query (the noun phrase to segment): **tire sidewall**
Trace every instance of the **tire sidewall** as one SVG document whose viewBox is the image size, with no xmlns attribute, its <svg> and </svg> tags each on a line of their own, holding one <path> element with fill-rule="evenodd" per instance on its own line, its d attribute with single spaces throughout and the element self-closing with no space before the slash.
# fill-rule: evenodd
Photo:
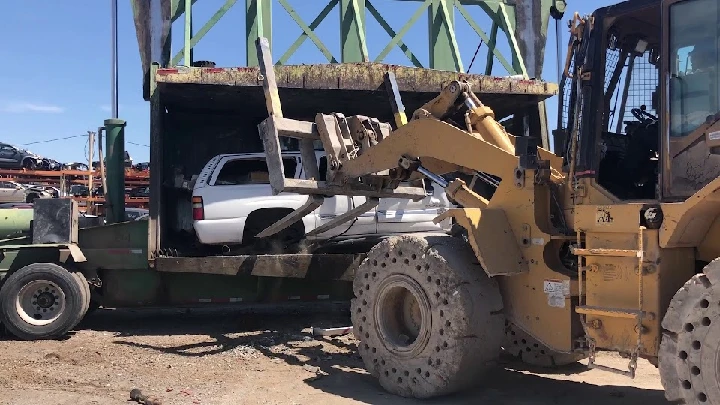
<svg viewBox="0 0 720 405">
<path fill-rule="evenodd" d="M 32 264 L 20 269 L 8 277 L 0 292 L 0 318 L 2 322 L 11 333 L 20 339 L 27 340 L 45 339 L 58 337 L 64 334 L 73 327 L 84 305 L 81 288 L 72 274 L 60 266 L 53 264 Z M 16 307 L 17 296 L 21 289 L 30 282 L 37 280 L 46 280 L 54 283 L 62 290 L 65 296 L 65 309 L 57 319 L 49 324 L 40 326 L 30 325 L 23 320 L 18 313 Z"/>
<path fill-rule="evenodd" d="M 458 268 L 447 262 L 423 240 L 404 237 L 385 240 L 372 249 L 356 273 L 353 285 L 355 296 L 351 303 L 354 333 L 359 339 L 358 348 L 367 370 L 375 377 L 386 390 L 397 395 L 421 398 L 443 395 L 466 388 L 485 371 L 486 365 L 499 355 L 503 335 L 503 318 L 493 318 L 490 314 L 494 309 L 489 298 L 487 302 L 480 301 L 482 293 L 473 281 L 472 273 Z M 382 335 L 378 315 L 382 308 L 376 308 L 385 282 L 389 278 L 402 279 L 421 287 L 421 296 L 414 299 L 429 302 L 429 309 L 423 318 L 420 333 L 408 351 L 394 351 Z M 386 256 L 389 247 L 394 253 Z M 467 246 L 456 246 L 461 250 Z M 484 280 L 493 285 L 492 280 Z M 404 251 L 398 256 L 398 250 Z"/>
</svg>

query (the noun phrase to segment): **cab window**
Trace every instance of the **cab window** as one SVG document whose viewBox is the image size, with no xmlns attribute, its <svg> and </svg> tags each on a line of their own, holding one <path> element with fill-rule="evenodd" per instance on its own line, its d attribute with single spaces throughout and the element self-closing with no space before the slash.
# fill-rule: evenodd
<svg viewBox="0 0 720 405">
<path fill-rule="evenodd" d="M 669 127 L 670 137 L 683 137 L 689 135 L 705 122 L 708 117 L 720 112 L 720 106 L 718 102 L 720 94 L 720 84 L 718 78 L 718 65 L 720 61 L 719 43 L 720 37 L 720 7 L 717 0 L 695 0 L 676 3 L 670 7 L 670 79 L 669 96 L 670 102 Z"/>
</svg>

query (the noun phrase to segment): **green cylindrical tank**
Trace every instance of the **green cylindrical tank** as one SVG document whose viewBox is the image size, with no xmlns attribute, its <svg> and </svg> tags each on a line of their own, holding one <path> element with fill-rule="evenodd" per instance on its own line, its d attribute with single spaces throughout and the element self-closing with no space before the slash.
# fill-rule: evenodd
<svg viewBox="0 0 720 405">
<path fill-rule="evenodd" d="M 124 129 L 127 121 L 119 119 L 108 119 L 104 121 L 106 136 L 106 170 L 107 186 L 108 190 L 105 190 L 106 210 L 106 220 L 108 224 L 122 222 L 125 218 L 125 164 Z"/>
<path fill-rule="evenodd" d="M 33 218 L 34 209 L 20 208 L 5 208 L 0 210 L 0 239 L 4 239 L 18 237 L 29 234 L 30 230 L 30 225 Z"/>
</svg>

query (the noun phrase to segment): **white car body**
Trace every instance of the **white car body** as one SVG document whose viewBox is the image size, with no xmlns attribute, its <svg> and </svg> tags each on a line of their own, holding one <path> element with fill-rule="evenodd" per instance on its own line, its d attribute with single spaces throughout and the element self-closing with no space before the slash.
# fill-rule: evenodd
<svg viewBox="0 0 720 405">
<path fill-rule="evenodd" d="M 34 194 L 38 198 L 51 198 L 52 196 L 46 192 L 38 190 L 30 190 L 25 186 L 14 181 L 1 180 L 0 183 L 0 203 L 16 203 L 18 202 L 23 203 L 28 202 L 28 196 Z"/>
<path fill-rule="evenodd" d="M 202 199 L 203 219 L 192 221 L 199 242 L 208 245 L 221 245 L 242 244 L 243 234 L 248 216 L 256 210 L 266 208 L 283 208 L 294 210 L 302 206 L 309 196 L 292 193 L 273 194 L 267 179 L 267 170 L 264 153 L 220 154 L 209 161 L 199 175 L 193 188 L 193 202 Z M 438 224 L 433 223 L 433 219 L 450 208 L 450 203 L 441 187 L 433 185 L 433 193 L 420 201 L 392 198 L 381 198 L 378 207 L 363 214 L 355 219 L 312 238 L 317 239 L 326 239 L 334 236 L 339 237 L 399 234 L 411 232 L 444 232 L 450 229 L 451 221 L 447 219 Z M 366 201 L 365 197 L 336 196 L 323 199 L 324 203 L 317 209 L 303 218 L 305 232 L 309 232 Z M 283 152 L 286 177 L 305 178 L 299 152 Z M 253 165 L 254 169 L 238 176 L 245 176 L 249 181 L 228 180 L 225 174 L 218 178 L 224 168 L 231 170 Z M 324 161 L 324 152 L 317 152 L 319 162 Z"/>
</svg>

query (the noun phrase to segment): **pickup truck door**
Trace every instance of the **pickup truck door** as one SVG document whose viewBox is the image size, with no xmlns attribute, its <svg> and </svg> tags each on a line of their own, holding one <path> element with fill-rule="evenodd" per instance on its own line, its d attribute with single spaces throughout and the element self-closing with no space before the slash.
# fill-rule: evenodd
<svg viewBox="0 0 720 405">
<path fill-rule="evenodd" d="M 203 199 L 206 220 L 216 220 L 215 231 L 223 235 L 218 238 L 229 243 L 241 243 L 243 236 L 244 229 L 232 220 L 239 218 L 245 219 L 254 211 L 261 208 L 277 208 L 297 205 L 298 198 L 283 193 L 277 196 L 273 195 L 267 176 L 268 169 L 263 156 L 231 156 L 223 158 L 214 169 L 209 182 L 209 186 L 203 187 L 200 193 Z M 300 166 L 294 156 L 284 156 L 283 159 L 287 177 L 297 177 Z"/>
<path fill-rule="evenodd" d="M 317 218 L 315 223 L 318 227 L 349 211 L 349 210 L 362 204 L 366 201 L 365 197 L 334 196 L 332 197 L 326 197 L 323 204 L 315 212 Z M 326 238 L 342 234 L 343 236 L 350 235 L 359 235 L 374 234 L 376 230 L 375 208 L 356 218 L 356 220 L 347 222 L 335 228 L 329 230 L 318 236 Z M 323 156 L 318 156 L 320 176 L 320 181 L 324 181 L 327 168 L 326 158 Z M 301 178 L 306 178 L 304 171 Z"/>
<path fill-rule="evenodd" d="M 440 226 L 433 223 L 434 218 L 449 208 L 450 204 L 443 189 L 425 180 L 424 182 L 427 193 L 424 199 L 417 201 L 413 201 L 408 199 L 388 198 L 381 199 L 377 209 L 377 232 L 381 234 L 386 234 L 425 231 L 440 231 Z M 409 184 L 401 184 L 405 186 L 409 186 Z"/>
</svg>

